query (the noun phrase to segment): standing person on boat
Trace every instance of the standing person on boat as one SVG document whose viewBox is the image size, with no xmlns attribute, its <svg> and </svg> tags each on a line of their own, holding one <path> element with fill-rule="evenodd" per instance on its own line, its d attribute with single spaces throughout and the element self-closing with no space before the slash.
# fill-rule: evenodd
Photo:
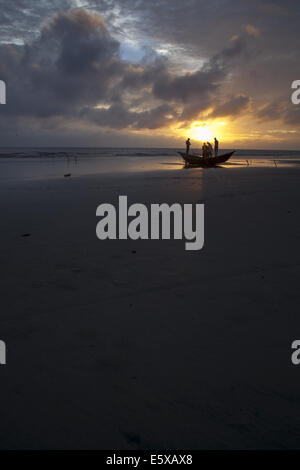
<svg viewBox="0 0 300 470">
<path fill-rule="evenodd" d="M 211 143 L 209 142 L 207 143 L 208 151 L 208 156 L 211 158 L 213 154 L 213 148 Z"/>
<path fill-rule="evenodd" d="M 218 154 L 219 144 L 219 143 L 216 137 L 214 139 L 214 155 L 216 158 Z"/>
<path fill-rule="evenodd" d="M 190 154 L 189 153 L 189 151 L 191 144 L 190 138 L 189 137 L 186 141 L 186 155 Z"/>
<path fill-rule="evenodd" d="M 206 142 L 203 142 L 202 149 L 202 156 L 205 158 L 207 158 L 208 154 L 207 156 L 208 151 L 207 144 Z"/>
</svg>

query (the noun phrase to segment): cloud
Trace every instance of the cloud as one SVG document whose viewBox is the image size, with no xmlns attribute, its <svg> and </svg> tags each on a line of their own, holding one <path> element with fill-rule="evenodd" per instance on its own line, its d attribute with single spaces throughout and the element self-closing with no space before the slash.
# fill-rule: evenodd
<svg viewBox="0 0 300 470">
<path fill-rule="evenodd" d="M 249 106 L 251 99 L 249 96 L 241 95 L 231 96 L 228 100 L 223 102 L 215 107 L 213 111 L 208 115 L 208 118 L 217 118 L 229 116 L 232 118 L 235 117 L 242 112 L 246 110 Z"/>
<path fill-rule="evenodd" d="M 282 118 L 283 114 L 285 111 L 285 103 L 281 101 L 281 102 L 276 101 L 276 102 L 267 103 L 265 104 L 256 111 L 256 117 L 261 120 L 277 120 Z"/>
<path fill-rule="evenodd" d="M 88 124 L 106 129 L 158 129 L 171 124 L 186 125 L 204 114 L 212 119 L 227 116 L 234 118 L 247 113 L 259 121 L 280 120 L 286 126 L 298 125 L 298 110 L 275 104 L 287 86 L 287 103 L 291 80 L 298 78 L 299 62 L 298 44 L 300 39 L 299 18 L 296 1 L 255 0 L 251 2 L 230 0 L 212 0 L 208 3 L 195 0 L 178 1 L 170 0 L 121 0 L 86 0 L 85 8 L 75 9 L 75 0 L 42 0 L 38 3 L 31 0 L 16 0 L 5 5 L 0 12 L 0 78 L 7 82 L 7 106 L 0 108 L 2 129 L 9 129 L 15 123 L 30 129 L 52 128 L 53 132 L 64 125 L 87 129 Z M 140 61 L 121 60 L 120 46 L 123 39 L 148 52 Z M 189 69 L 184 68 L 182 64 L 189 64 Z"/>
<path fill-rule="evenodd" d="M 292 109 L 290 106 L 289 108 L 286 112 L 283 117 L 284 123 L 288 124 L 289 125 L 299 127 L 300 125 L 300 109 L 299 105 L 293 105 Z"/>
<path fill-rule="evenodd" d="M 119 73 L 120 69 L 120 63 L 118 57 L 119 43 L 110 36 L 104 23 L 99 15 L 91 15 L 83 10 L 75 11 L 61 12 L 55 15 L 42 30 L 40 37 L 32 44 L 23 46 L 5 45 L 0 46 L 0 74 L 7 83 L 10 97 L 7 101 L 6 113 L 11 114 L 44 117 L 56 115 L 70 114 L 77 110 L 81 105 L 93 104 L 104 97 L 110 84 Z"/>
<path fill-rule="evenodd" d="M 177 113 L 172 106 L 165 104 L 156 107 L 148 110 L 139 112 L 131 111 L 122 104 L 115 104 L 107 108 L 87 108 L 82 111 L 82 116 L 101 126 L 106 126 L 115 129 L 123 129 L 130 126 L 134 129 L 156 129 L 167 125 L 175 121 L 177 117 Z"/>
<path fill-rule="evenodd" d="M 1 0 L 0 17 L 0 42 L 24 44 L 32 41 L 33 38 L 39 35 L 44 19 L 51 16 L 59 10 L 66 10 L 73 6 L 72 4 L 72 0 L 39 0 L 38 2 L 35 0 L 15 0 L 12 2 Z"/>
<path fill-rule="evenodd" d="M 229 69 L 230 63 L 245 50 L 247 45 L 243 37 L 239 37 L 210 60 L 206 61 L 201 69 L 180 75 L 171 70 L 169 62 L 166 58 L 156 56 L 139 64 L 131 64 L 120 59 L 120 43 L 112 37 L 102 17 L 97 14 L 80 9 L 57 13 L 44 23 L 40 36 L 30 44 L 20 45 L 0 45 L 0 77 L 7 81 L 9 96 L 5 110 L 7 116 L 42 119 L 60 118 L 90 120 L 98 125 L 119 129 L 129 127 L 135 129 L 153 129 L 165 126 L 176 121 L 194 118 L 213 104 Z M 218 112 L 236 113 L 237 108 L 242 109 L 245 98 L 240 96 L 223 105 Z M 144 103 L 142 97 L 147 97 Z"/>
<path fill-rule="evenodd" d="M 257 118 L 262 121 L 280 121 L 284 124 L 289 126 L 298 127 L 300 126 L 300 106 L 292 104 L 288 101 L 283 98 L 277 102 L 267 103 L 257 110 L 256 115 Z"/>
<path fill-rule="evenodd" d="M 251 36 L 258 37 L 260 35 L 260 31 L 254 26 L 250 24 L 246 24 L 248 25 L 243 25 L 243 29 Z"/>
</svg>

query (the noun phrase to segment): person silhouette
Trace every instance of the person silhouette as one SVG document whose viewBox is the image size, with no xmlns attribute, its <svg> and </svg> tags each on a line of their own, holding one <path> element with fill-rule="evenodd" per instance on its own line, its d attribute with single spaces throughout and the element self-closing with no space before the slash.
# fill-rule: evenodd
<svg viewBox="0 0 300 470">
<path fill-rule="evenodd" d="M 218 154 L 219 144 L 219 143 L 216 137 L 214 139 L 214 155 L 216 158 Z"/>
<path fill-rule="evenodd" d="M 190 154 L 189 153 L 189 151 L 191 143 L 190 139 L 189 137 L 186 141 L 186 155 Z"/>
</svg>

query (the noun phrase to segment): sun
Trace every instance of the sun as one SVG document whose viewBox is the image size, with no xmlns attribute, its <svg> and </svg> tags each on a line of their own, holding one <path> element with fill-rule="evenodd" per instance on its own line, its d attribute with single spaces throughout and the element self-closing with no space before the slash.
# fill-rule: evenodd
<svg viewBox="0 0 300 470">
<path fill-rule="evenodd" d="M 197 142 L 198 141 L 207 142 L 207 141 L 212 143 L 215 137 L 220 141 L 228 140 L 228 132 L 225 132 L 225 129 L 229 122 L 222 120 L 207 121 L 202 121 L 198 120 L 191 123 L 189 127 L 182 128 L 181 126 L 180 131 L 182 137 L 190 137 L 193 145 L 193 141 Z"/>
<path fill-rule="evenodd" d="M 191 129 L 191 137 L 196 140 L 203 141 L 209 141 L 213 140 L 214 135 L 211 128 L 208 126 L 196 126 Z"/>
</svg>

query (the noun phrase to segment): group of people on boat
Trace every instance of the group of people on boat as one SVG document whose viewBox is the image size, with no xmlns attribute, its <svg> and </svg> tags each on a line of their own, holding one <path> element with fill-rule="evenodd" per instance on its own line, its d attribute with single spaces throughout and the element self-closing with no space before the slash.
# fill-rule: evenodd
<svg viewBox="0 0 300 470">
<path fill-rule="evenodd" d="M 210 158 L 214 156 L 215 158 L 218 155 L 219 143 L 216 137 L 214 139 L 214 146 L 209 142 L 203 142 L 202 149 L 202 156 L 205 158 Z M 189 155 L 189 152 L 191 144 L 190 138 L 189 137 L 186 141 L 186 155 Z"/>
</svg>

